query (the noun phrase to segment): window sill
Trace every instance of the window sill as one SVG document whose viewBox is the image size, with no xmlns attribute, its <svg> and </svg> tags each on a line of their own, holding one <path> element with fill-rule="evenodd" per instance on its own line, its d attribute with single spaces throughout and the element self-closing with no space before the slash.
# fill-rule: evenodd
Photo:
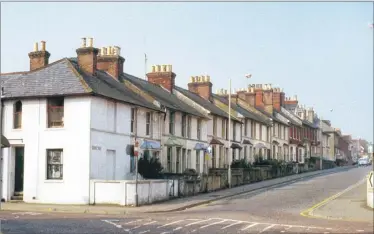
<svg viewBox="0 0 374 234">
<path fill-rule="evenodd" d="M 60 127 L 48 128 L 49 127 L 45 128 L 45 131 L 54 131 L 65 130 L 65 128 L 64 127 Z"/>
<path fill-rule="evenodd" d="M 13 128 L 12 131 L 18 132 L 24 130 L 21 128 Z"/>
<path fill-rule="evenodd" d="M 48 180 L 44 180 L 44 183 L 64 183 L 64 180 L 57 180 L 52 179 Z"/>
</svg>

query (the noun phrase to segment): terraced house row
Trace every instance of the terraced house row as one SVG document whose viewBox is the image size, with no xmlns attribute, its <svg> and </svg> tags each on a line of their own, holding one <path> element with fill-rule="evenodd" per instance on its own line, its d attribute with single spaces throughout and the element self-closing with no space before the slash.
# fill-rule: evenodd
<svg viewBox="0 0 374 234">
<path fill-rule="evenodd" d="M 28 202 L 87 203 L 90 198 L 91 180 L 133 180 L 135 173 L 134 145 L 136 141 L 140 143 L 140 157 L 158 157 L 167 173 L 181 173 L 189 167 L 201 174 L 207 173 L 212 168 L 227 168 L 232 161 L 242 159 L 252 162 L 261 159 L 276 159 L 288 162 L 303 163 L 307 158 L 323 156 L 327 160 L 335 161 L 334 144 L 331 140 L 337 132 L 328 121 L 321 120 L 311 108 L 307 109 L 298 104 L 297 97 L 287 98 L 282 89 L 266 84 L 257 84 L 238 90 L 231 95 L 231 105 L 229 105 L 229 91 L 221 89 L 214 93 L 212 80 L 209 75 L 191 77 L 187 88 L 176 86 L 176 79 L 187 79 L 183 77 L 178 78 L 171 65 L 155 65 L 147 75 L 147 80 L 126 73 L 124 67 L 125 59 L 121 54 L 120 48 L 115 46 L 100 48 L 94 47 L 92 38 L 83 39 L 81 47 L 77 49 L 75 57 L 61 59 L 50 63 L 46 42 L 36 43 L 33 51 L 28 54 L 30 61 L 30 71 L 1 74 L 3 113 L 3 134 L 9 141 L 11 147 L 3 149 L 3 200 L 20 199 Z"/>
</svg>

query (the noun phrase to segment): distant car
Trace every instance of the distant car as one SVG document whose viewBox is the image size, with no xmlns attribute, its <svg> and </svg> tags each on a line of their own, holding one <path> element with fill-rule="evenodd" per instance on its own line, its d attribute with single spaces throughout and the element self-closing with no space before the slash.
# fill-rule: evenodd
<svg viewBox="0 0 374 234">
<path fill-rule="evenodd" d="M 371 164 L 369 158 L 362 158 L 358 160 L 358 166 L 369 166 Z"/>
</svg>

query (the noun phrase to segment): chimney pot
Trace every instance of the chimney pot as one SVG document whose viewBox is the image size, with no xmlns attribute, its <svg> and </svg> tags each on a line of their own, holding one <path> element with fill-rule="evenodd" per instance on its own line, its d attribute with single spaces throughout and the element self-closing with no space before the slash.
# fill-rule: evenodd
<svg viewBox="0 0 374 234">
<path fill-rule="evenodd" d="M 162 70 L 163 72 L 167 72 L 167 66 L 166 65 L 162 65 Z"/>
<path fill-rule="evenodd" d="M 195 80 L 194 76 L 191 76 L 190 79 L 190 83 L 194 83 L 195 81 Z"/>
<path fill-rule="evenodd" d="M 93 38 L 88 38 L 88 47 L 93 47 Z"/>
<path fill-rule="evenodd" d="M 115 50 L 115 55 L 121 56 L 120 55 L 121 48 L 118 46 L 114 46 Z"/>
<path fill-rule="evenodd" d="M 210 82 L 210 76 L 208 74 L 207 79 L 207 81 Z"/>
<path fill-rule="evenodd" d="M 81 47 L 84 48 L 86 47 L 86 41 L 87 39 L 86 38 L 82 38 L 82 43 Z"/>
<path fill-rule="evenodd" d="M 34 50 L 32 51 L 37 52 L 38 52 L 38 43 L 36 43 L 38 42 L 34 43 Z"/>
<path fill-rule="evenodd" d="M 45 41 L 41 41 L 41 51 L 46 51 L 46 42 Z"/>
<path fill-rule="evenodd" d="M 102 57 L 103 56 L 106 55 L 107 51 L 106 47 L 102 47 L 101 52 Z"/>
<path fill-rule="evenodd" d="M 161 72 L 161 65 L 156 65 L 156 72 Z"/>
</svg>

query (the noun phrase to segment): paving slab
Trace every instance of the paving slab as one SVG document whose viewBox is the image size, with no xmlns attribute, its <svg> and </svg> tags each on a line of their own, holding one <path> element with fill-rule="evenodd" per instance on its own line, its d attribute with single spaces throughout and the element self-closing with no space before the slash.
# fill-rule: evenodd
<svg viewBox="0 0 374 234">
<path fill-rule="evenodd" d="M 146 213 L 166 212 L 179 211 L 205 204 L 222 199 L 258 190 L 263 189 L 282 184 L 286 184 L 295 181 L 315 176 L 328 174 L 346 170 L 354 167 L 349 166 L 347 167 L 341 167 L 320 171 L 316 171 L 293 175 L 259 182 L 213 192 L 188 197 L 180 198 L 156 204 L 148 205 L 137 207 L 128 207 L 113 205 L 112 206 L 106 205 L 63 205 L 49 204 L 23 203 L 14 203 L 12 202 L 2 203 L 2 210 L 44 212 L 54 212 L 77 213 L 108 214 L 118 215 L 119 214 Z"/>
</svg>

